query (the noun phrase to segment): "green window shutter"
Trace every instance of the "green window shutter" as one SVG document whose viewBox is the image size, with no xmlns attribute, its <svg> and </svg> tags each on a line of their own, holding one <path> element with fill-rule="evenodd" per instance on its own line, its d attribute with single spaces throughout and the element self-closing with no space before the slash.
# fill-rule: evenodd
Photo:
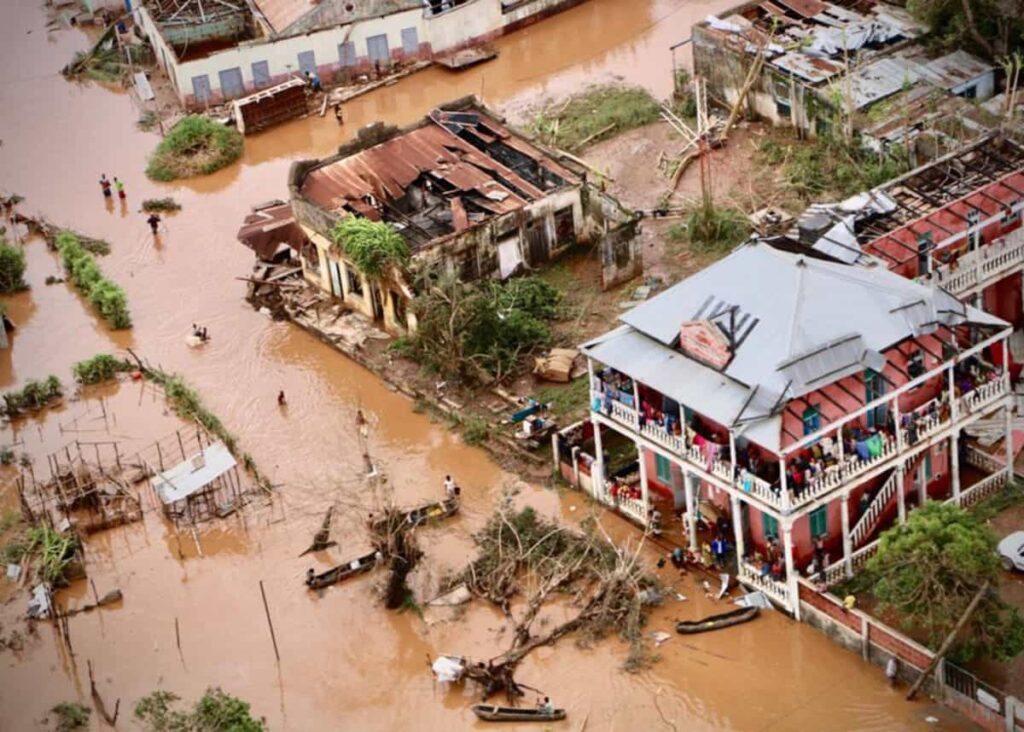
<svg viewBox="0 0 1024 732">
<path fill-rule="evenodd" d="M 772 516 L 766 513 L 762 513 L 763 531 L 765 538 L 772 537 L 779 537 L 779 532 L 778 521 Z"/>
<path fill-rule="evenodd" d="M 811 512 L 809 517 L 810 521 L 810 532 L 812 537 L 816 537 L 828 533 L 827 522 L 827 507 L 823 506 Z"/>
<path fill-rule="evenodd" d="M 671 483 L 672 479 L 671 463 L 669 459 L 657 453 L 655 454 L 656 476 L 659 481 L 665 483 Z"/>
<path fill-rule="evenodd" d="M 924 463 L 924 469 L 925 477 L 926 481 L 930 481 L 933 476 L 933 472 L 931 454 L 930 450 L 925 452 Z"/>
</svg>

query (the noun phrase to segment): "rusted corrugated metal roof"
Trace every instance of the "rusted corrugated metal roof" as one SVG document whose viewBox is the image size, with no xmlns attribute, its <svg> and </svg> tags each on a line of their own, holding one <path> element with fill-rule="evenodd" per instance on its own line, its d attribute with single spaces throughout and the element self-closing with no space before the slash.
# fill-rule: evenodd
<svg viewBox="0 0 1024 732">
<path fill-rule="evenodd" d="M 299 252 L 306 239 L 301 227 L 295 222 L 290 204 L 280 204 L 255 211 L 247 216 L 237 235 L 238 240 L 244 245 L 250 248 L 262 259 L 269 260 L 275 253 L 282 243 Z"/>
<path fill-rule="evenodd" d="M 439 193 L 454 190 L 471 197 L 476 205 L 497 215 L 516 210 L 545 196 L 546 192 L 517 172 L 456 134 L 453 130 L 464 131 L 476 136 L 484 144 L 496 141 L 536 161 L 539 166 L 567 182 L 578 183 L 577 177 L 525 140 L 517 137 L 495 120 L 477 112 L 449 113 L 435 111 L 424 125 L 363 151 L 312 170 L 301 184 L 302 197 L 327 210 L 334 211 L 349 209 L 370 218 L 380 218 L 375 209 L 366 203 L 368 196 L 387 202 L 402 198 L 410 185 L 423 176 L 438 182 Z"/>
<path fill-rule="evenodd" d="M 826 11 L 828 7 L 826 4 L 817 0 L 775 0 L 781 5 L 806 18 L 810 18 Z"/>
<path fill-rule="evenodd" d="M 314 10 L 319 10 L 319 15 L 308 23 L 303 24 L 303 30 L 314 28 L 341 25 L 369 18 L 384 16 L 418 7 L 417 0 L 361 0 L 357 3 L 350 0 L 253 0 L 256 6 L 276 33 L 282 33 Z"/>
</svg>

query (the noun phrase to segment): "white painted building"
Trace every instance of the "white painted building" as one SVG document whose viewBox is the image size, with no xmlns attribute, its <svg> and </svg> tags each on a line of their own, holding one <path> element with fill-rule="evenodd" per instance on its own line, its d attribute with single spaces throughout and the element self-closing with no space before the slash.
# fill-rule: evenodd
<svg viewBox="0 0 1024 732">
<path fill-rule="evenodd" d="M 240 0 L 223 2 L 216 17 L 193 12 L 186 28 L 179 8 L 161 0 L 136 9 L 136 22 L 151 42 L 159 65 L 165 70 L 182 104 L 193 109 L 239 97 L 306 71 L 316 72 L 325 83 L 344 81 L 354 75 L 382 72 L 401 62 L 429 58 L 490 40 L 584 0 L 372 0 L 355 4 L 341 0 L 323 0 L 315 5 L 304 0 L 253 0 L 252 9 Z"/>
</svg>

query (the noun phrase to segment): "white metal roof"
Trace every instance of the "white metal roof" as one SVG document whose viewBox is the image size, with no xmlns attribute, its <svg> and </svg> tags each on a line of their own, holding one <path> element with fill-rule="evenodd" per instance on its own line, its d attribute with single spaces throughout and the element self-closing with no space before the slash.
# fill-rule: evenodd
<svg viewBox="0 0 1024 732">
<path fill-rule="evenodd" d="M 164 472 L 157 474 L 152 480 L 152 484 L 163 504 L 169 504 L 184 499 L 200 490 L 236 466 L 236 460 L 223 443 L 217 442 L 204 449 L 202 452 L 192 455 L 185 461 Z"/>
</svg>

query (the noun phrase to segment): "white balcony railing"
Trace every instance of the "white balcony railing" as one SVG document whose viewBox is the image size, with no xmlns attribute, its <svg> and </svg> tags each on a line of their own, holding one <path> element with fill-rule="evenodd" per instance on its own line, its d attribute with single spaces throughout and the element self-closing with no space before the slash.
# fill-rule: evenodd
<svg viewBox="0 0 1024 732">
<path fill-rule="evenodd" d="M 615 504 L 620 511 L 641 524 L 646 527 L 647 523 L 648 510 L 641 499 L 634 499 L 620 494 L 615 500 Z"/>
<path fill-rule="evenodd" d="M 858 520 L 850 532 L 851 543 L 855 547 L 859 546 L 862 542 L 878 524 L 881 516 L 891 500 L 896 495 L 899 482 L 899 465 L 893 472 L 879 490 L 863 514 Z"/>
<path fill-rule="evenodd" d="M 763 576 L 760 570 L 741 559 L 739 563 L 739 579 L 742 583 L 760 590 L 787 609 L 792 610 L 793 606 L 790 600 L 790 593 L 787 583 L 773 580 L 770 576 Z"/>
<path fill-rule="evenodd" d="M 932 281 L 958 297 L 970 292 L 985 283 L 1002 279 L 1003 274 L 1008 274 L 1024 265 L 1024 229 L 1019 229 L 1003 238 L 960 257 L 955 266 L 949 264 L 936 267 Z"/>
<path fill-rule="evenodd" d="M 641 427 L 637 411 L 615 399 L 611 401 L 609 411 L 600 392 L 592 392 L 592 404 L 600 413 L 662 448 L 668 453 L 682 458 L 694 466 L 730 485 L 734 482 L 733 468 L 729 460 L 728 449 L 718 446 L 716 455 L 694 444 L 686 445 L 683 436 L 669 433 L 663 426 L 655 422 L 647 422 Z M 808 504 L 892 460 L 898 454 L 898 442 L 893 436 L 880 432 L 882 443 L 879 453 L 865 459 L 855 454 L 847 454 L 841 463 L 831 465 L 810 479 L 797 496 L 792 493 L 793 486 L 789 484 L 791 508 L 796 509 Z M 950 410 L 941 402 L 936 400 L 903 415 L 900 430 L 904 449 L 912 447 L 951 426 Z M 958 402 L 958 418 L 964 418 L 991 405 L 1006 395 L 1007 387 L 1004 378 L 996 378 L 961 396 Z M 766 504 L 778 509 L 783 509 L 782 495 L 766 481 L 741 469 L 735 477 L 737 487 Z"/>
</svg>

